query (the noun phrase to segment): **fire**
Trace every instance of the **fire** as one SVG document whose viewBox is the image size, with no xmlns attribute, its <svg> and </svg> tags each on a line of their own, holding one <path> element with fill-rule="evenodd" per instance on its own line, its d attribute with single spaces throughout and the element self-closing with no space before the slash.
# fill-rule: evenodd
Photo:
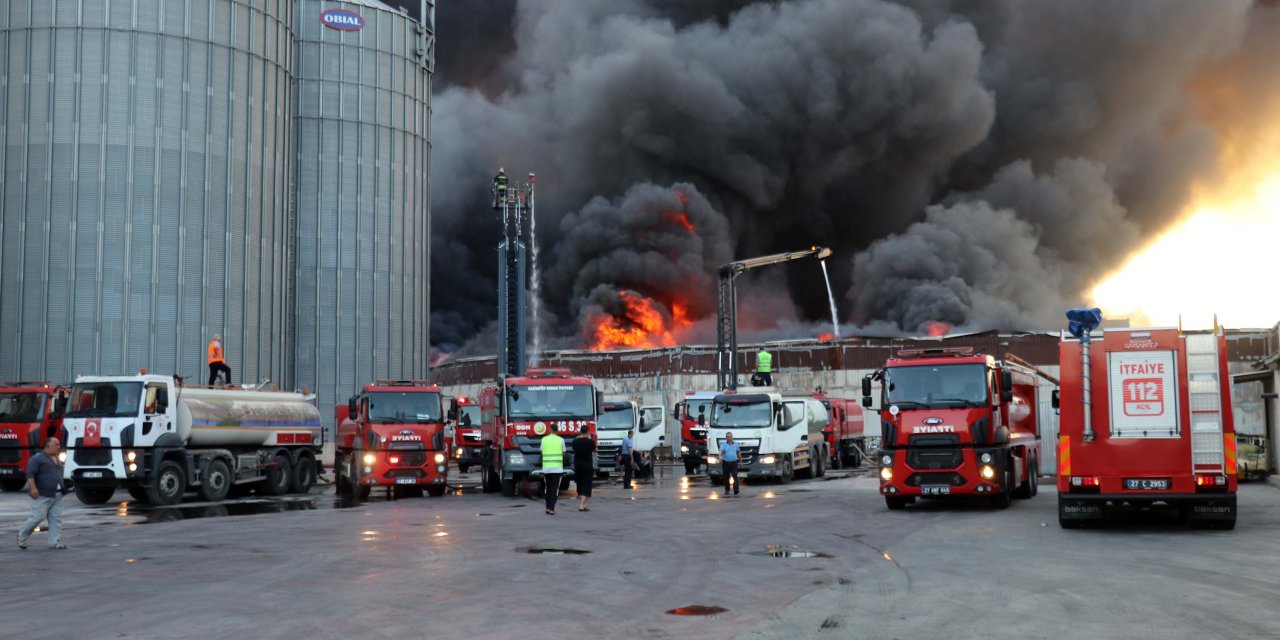
<svg viewBox="0 0 1280 640">
<path fill-rule="evenodd" d="M 819 333 L 817 337 L 818 341 L 830 341 L 834 340 L 834 334 L 830 332 L 824 332 Z"/>
<path fill-rule="evenodd" d="M 932 337 L 939 337 L 944 336 L 949 333 L 952 327 L 949 323 L 938 321 L 928 321 L 921 326 L 926 335 Z"/>
<path fill-rule="evenodd" d="M 667 211 L 663 213 L 662 217 L 665 222 L 683 227 L 687 231 L 691 233 L 695 232 L 696 228 L 684 212 Z"/>
<path fill-rule="evenodd" d="M 687 303 L 675 300 L 671 305 L 669 316 L 659 302 L 632 291 L 624 290 L 618 293 L 625 308 L 621 316 L 598 312 L 589 317 L 586 325 L 590 349 L 599 351 L 626 348 L 653 348 L 678 344 L 675 334 L 692 324 L 688 317 Z"/>
</svg>

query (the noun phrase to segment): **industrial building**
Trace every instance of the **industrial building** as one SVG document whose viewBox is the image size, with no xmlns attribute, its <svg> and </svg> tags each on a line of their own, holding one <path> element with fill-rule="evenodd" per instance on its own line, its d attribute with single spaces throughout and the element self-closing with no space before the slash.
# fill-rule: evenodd
<svg viewBox="0 0 1280 640">
<path fill-rule="evenodd" d="M 332 406 L 370 379 L 424 377 L 428 365 L 430 84 L 434 50 L 434 0 L 386 4 L 372 0 L 0 0 L 0 380 L 70 381 L 77 374 L 130 374 L 143 367 L 205 382 L 205 344 L 220 333 L 235 380 L 314 389 L 321 407 Z"/>
</svg>

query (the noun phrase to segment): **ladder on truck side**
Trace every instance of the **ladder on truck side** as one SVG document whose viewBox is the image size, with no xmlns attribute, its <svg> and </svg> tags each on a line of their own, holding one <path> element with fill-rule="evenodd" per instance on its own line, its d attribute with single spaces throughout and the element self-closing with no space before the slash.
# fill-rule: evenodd
<svg viewBox="0 0 1280 640">
<path fill-rule="evenodd" d="M 1224 474 L 1224 444 L 1220 370 L 1219 343 L 1216 330 L 1212 333 L 1190 334 L 1185 336 L 1187 356 L 1187 374 L 1190 410 L 1192 459 L 1194 472 Z"/>
</svg>

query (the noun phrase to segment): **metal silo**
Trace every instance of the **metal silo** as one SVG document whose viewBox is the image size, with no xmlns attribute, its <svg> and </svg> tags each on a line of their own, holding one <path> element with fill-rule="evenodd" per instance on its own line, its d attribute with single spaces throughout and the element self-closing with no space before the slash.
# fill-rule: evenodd
<svg viewBox="0 0 1280 640">
<path fill-rule="evenodd" d="M 0 379 L 33 378 L 66 381 L 76 374 L 133 372 L 140 368 L 206 378 L 204 348 L 212 333 L 221 332 L 236 382 L 286 378 L 290 349 L 290 209 L 293 4 L 287 0 L 0 0 L 0 269 Z"/>
<path fill-rule="evenodd" d="M 428 167 L 434 2 L 423 2 L 420 21 L 397 9 L 372 0 L 342 2 L 302 0 L 298 3 L 295 112 L 296 166 L 296 385 L 315 388 L 321 408 L 342 402 L 362 384 L 377 378 L 424 378 L 428 367 L 429 266 Z"/>
</svg>

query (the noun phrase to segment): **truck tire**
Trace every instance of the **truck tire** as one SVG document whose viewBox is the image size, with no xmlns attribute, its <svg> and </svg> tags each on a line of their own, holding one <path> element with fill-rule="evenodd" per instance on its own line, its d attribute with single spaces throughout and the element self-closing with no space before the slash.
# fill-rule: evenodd
<svg viewBox="0 0 1280 640">
<path fill-rule="evenodd" d="M 173 460 L 165 460 L 160 463 L 156 474 L 146 488 L 148 503 L 157 506 L 173 506 L 180 502 L 186 490 L 186 476 L 183 467 Z"/>
<path fill-rule="evenodd" d="M 5 479 L 0 482 L 0 489 L 6 492 L 17 492 L 22 490 L 26 484 L 25 478 L 18 478 L 16 479 Z"/>
<path fill-rule="evenodd" d="M 491 466 L 482 462 L 481 465 L 481 488 L 483 493 L 493 493 L 496 489 L 493 477 L 494 475 Z"/>
<path fill-rule="evenodd" d="M 430 485 L 425 488 L 426 493 L 431 497 L 435 498 L 442 497 L 446 493 L 447 487 L 446 485 Z"/>
<path fill-rule="evenodd" d="M 267 470 L 266 478 L 259 483 L 259 494 L 267 496 L 279 496 L 288 493 L 292 482 L 292 467 L 287 454 L 279 453 L 273 460 L 272 467 Z"/>
<path fill-rule="evenodd" d="M 838 470 L 842 468 L 843 464 L 842 457 L 838 448 L 833 454 L 830 459 L 830 469 L 834 470 Z"/>
<path fill-rule="evenodd" d="M 1015 489 L 1012 485 L 1014 476 L 1010 462 L 1006 467 L 1004 478 L 1000 492 L 990 498 L 990 503 L 993 508 L 1002 510 L 1006 509 L 1010 506 Z"/>
<path fill-rule="evenodd" d="M 801 479 L 810 479 L 815 477 L 816 465 L 815 456 L 811 450 L 809 457 L 809 464 L 805 469 L 793 470 L 793 477 Z"/>
<path fill-rule="evenodd" d="M 298 461 L 292 477 L 290 491 L 299 494 L 307 494 L 314 484 L 316 473 L 316 464 L 314 459 L 307 455 L 303 455 Z"/>
<path fill-rule="evenodd" d="M 354 494 L 361 500 L 367 500 L 371 493 L 372 486 L 368 485 L 361 485 L 354 489 Z"/>
<path fill-rule="evenodd" d="M 1033 464 L 1032 459 L 1027 459 L 1027 476 L 1024 480 L 1016 489 L 1012 496 L 1019 499 L 1029 499 L 1034 495 L 1033 480 L 1032 468 Z"/>
<path fill-rule="evenodd" d="M 458 464 L 459 474 L 467 474 L 470 468 L 470 464 L 460 463 Z"/>
<path fill-rule="evenodd" d="M 129 494 L 135 502 L 144 504 L 148 502 L 147 494 L 145 487 L 134 485 L 130 485 L 126 487 Z"/>
<path fill-rule="evenodd" d="M 903 510 L 909 503 L 909 498 L 893 496 L 885 496 L 886 507 L 890 510 Z"/>
<path fill-rule="evenodd" d="M 104 504 L 110 500 L 115 491 L 115 487 L 87 486 L 76 485 L 75 490 L 76 497 L 83 503 L 90 505 L 99 505 Z"/>
<path fill-rule="evenodd" d="M 500 478 L 501 492 L 504 497 L 515 497 L 516 493 L 516 483 L 514 478 Z"/>
<path fill-rule="evenodd" d="M 684 465 L 685 471 L 685 475 L 694 475 L 696 472 L 699 466 L 697 462 L 693 460 L 685 460 Z"/>
<path fill-rule="evenodd" d="M 349 490 L 343 471 L 345 464 L 341 453 L 335 453 L 334 464 L 334 483 L 336 495 L 341 496 L 348 494 Z"/>
<path fill-rule="evenodd" d="M 820 449 L 817 459 L 817 463 L 813 475 L 819 478 L 825 477 L 826 473 L 826 452 L 821 450 Z"/>
<path fill-rule="evenodd" d="M 796 475 L 792 462 L 789 458 L 783 462 L 783 470 L 779 478 L 779 483 L 784 484 L 789 484 L 795 479 Z"/>
<path fill-rule="evenodd" d="M 1038 495 L 1039 474 L 1038 459 L 1034 458 L 1032 460 L 1030 476 L 1031 490 L 1031 497 Z"/>
<path fill-rule="evenodd" d="M 229 467 L 223 459 L 215 458 L 209 462 L 205 470 L 198 490 L 202 500 L 210 502 L 220 502 L 226 498 L 232 482 L 232 478 Z"/>
</svg>

